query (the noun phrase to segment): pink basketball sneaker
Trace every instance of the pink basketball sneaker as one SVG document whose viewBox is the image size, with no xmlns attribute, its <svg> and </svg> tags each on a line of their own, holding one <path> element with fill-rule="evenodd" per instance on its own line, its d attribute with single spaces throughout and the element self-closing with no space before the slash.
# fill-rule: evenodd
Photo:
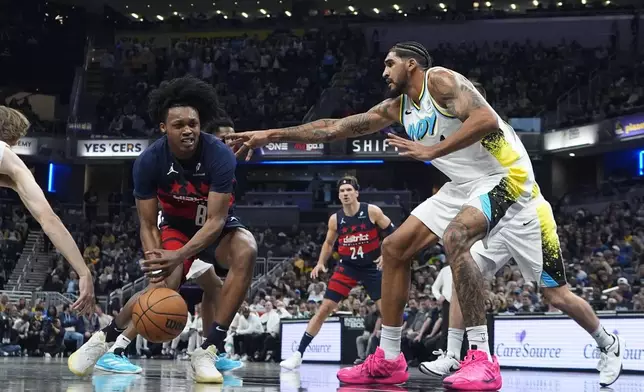
<svg viewBox="0 0 644 392">
<path fill-rule="evenodd" d="M 446 389 L 465 391 L 497 391 L 501 389 L 502 385 L 502 379 L 500 371 L 500 367 L 496 356 L 493 356 L 493 361 L 489 362 L 487 354 L 483 351 L 473 349 L 468 351 L 466 358 L 462 361 L 460 369 L 452 375 L 443 380 L 443 385 Z"/>
<path fill-rule="evenodd" d="M 403 384 L 408 380 L 409 375 L 405 358 L 402 353 L 394 360 L 385 360 L 384 350 L 378 347 L 375 353 L 369 356 L 362 364 L 347 368 L 340 369 L 337 374 L 338 379 L 343 383 L 350 384 Z"/>
</svg>

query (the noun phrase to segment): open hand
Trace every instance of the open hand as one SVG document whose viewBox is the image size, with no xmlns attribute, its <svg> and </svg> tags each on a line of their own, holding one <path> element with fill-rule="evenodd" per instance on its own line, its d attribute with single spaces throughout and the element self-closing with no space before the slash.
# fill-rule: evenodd
<svg viewBox="0 0 644 392">
<path fill-rule="evenodd" d="M 88 272 L 79 277 L 79 296 L 72 306 L 72 309 L 76 310 L 79 314 L 83 314 L 90 315 L 94 312 L 95 308 L 95 304 L 94 285 L 91 273 Z"/>
<path fill-rule="evenodd" d="M 321 264 L 317 264 L 311 272 L 310 276 L 311 276 L 312 279 L 316 279 L 321 271 L 325 273 L 327 272 L 327 268 L 323 265 Z"/>
<path fill-rule="evenodd" d="M 263 147 L 269 143 L 268 134 L 269 136 L 269 131 L 249 131 L 247 132 L 243 132 L 231 134 L 225 136 L 226 144 L 232 148 L 237 158 L 244 157 L 246 161 L 249 161 L 253 155 L 254 149 Z"/>
<path fill-rule="evenodd" d="M 399 152 L 399 155 L 403 156 L 407 156 L 421 161 L 431 161 L 434 157 L 434 151 L 432 147 L 423 145 L 422 143 L 412 141 L 390 133 L 387 135 L 389 144 L 395 147 L 404 151 Z"/>
</svg>

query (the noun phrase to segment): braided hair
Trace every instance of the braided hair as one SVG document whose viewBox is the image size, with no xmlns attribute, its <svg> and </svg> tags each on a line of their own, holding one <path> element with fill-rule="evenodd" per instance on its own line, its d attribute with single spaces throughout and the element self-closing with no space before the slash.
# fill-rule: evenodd
<svg viewBox="0 0 644 392">
<path fill-rule="evenodd" d="M 419 65 L 423 69 L 429 69 L 432 65 L 432 59 L 427 49 L 421 44 L 417 42 L 413 41 L 408 41 L 404 42 L 400 42 L 394 45 L 390 50 L 390 52 L 394 52 L 398 57 L 403 58 L 413 58 Z"/>
</svg>

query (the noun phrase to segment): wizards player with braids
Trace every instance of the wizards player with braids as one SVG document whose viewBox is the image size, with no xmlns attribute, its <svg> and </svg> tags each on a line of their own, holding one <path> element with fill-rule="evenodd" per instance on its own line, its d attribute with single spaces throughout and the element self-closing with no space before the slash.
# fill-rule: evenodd
<svg viewBox="0 0 644 392">
<path fill-rule="evenodd" d="M 195 278 L 204 291 L 202 313 L 205 325 L 211 325 L 205 343 L 191 355 L 191 364 L 196 382 L 223 383 L 221 372 L 235 366 L 224 355 L 224 341 L 228 329 L 250 285 L 257 251 L 257 246 L 253 236 L 233 215 L 236 160 L 231 150 L 220 139 L 201 131 L 201 124 L 208 124 L 218 116 L 219 105 L 216 93 L 211 85 L 191 77 L 183 77 L 163 84 L 150 94 L 150 116 L 159 126 L 164 135 L 141 154 L 135 162 L 133 172 L 136 204 L 141 226 L 140 232 L 145 258 L 142 262 L 142 269 L 152 281 L 150 287 L 166 287 L 177 290 L 186 278 Z M 135 372 L 132 365 L 121 354 L 136 334 L 131 322 L 132 307 L 139 295 L 134 295 L 111 324 L 95 335 L 68 359 L 70 371 L 78 375 L 88 374 L 95 364 L 103 370 L 125 373 Z M 158 204 L 161 204 L 162 220 L 157 224 Z M 109 343 L 115 343 L 110 353 L 101 358 L 105 354 Z M 227 275 L 223 288 L 218 275 Z M 214 266 L 205 265 L 200 259 L 212 262 Z"/>
<path fill-rule="evenodd" d="M 351 289 L 361 283 L 369 296 L 380 307 L 382 273 L 380 263 L 380 251 L 381 237 L 386 237 L 394 231 L 394 225 L 378 206 L 358 202 L 359 187 L 356 177 L 346 176 L 338 182 L 339 193 L 342 209 L 335 213 L 329 218 L 327 235 L 321 250 L 317 265 L 310 274 L 315 279 L 321 271 L 326 272 L 326 263 L 331 255 L 336 239 L 338 243 L 338 249 L 341 259 L 330 280 L 321 306 L 309 323 L 297 350 L 279 365 L 286 369 L 291 370 L 300 367 L 305 351 L 328 317 L 337 307 L 339 302 L 348 296 Z"/>
</svg>

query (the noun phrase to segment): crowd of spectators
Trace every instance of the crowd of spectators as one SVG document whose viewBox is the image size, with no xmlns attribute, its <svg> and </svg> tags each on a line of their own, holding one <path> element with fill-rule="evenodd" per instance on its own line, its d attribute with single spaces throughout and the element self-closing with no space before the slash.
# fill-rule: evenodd
<svg viewBox="0 0 644 392">
<path fill-rule="evenodd" d="M 587 300 L 595 310 L 644 310 L 644 294 L 641 290 L 644 281 L 644 201 L 632 197 L 629 202 L 615 203 L 597 215 L 584 209 L 570 213 L 562 211 L 556 214 L 567 278 L 573 292 Z M 289 230 L 253 230 L 261 252 L 266 255 L 293 256 L 257 293 L 248 303 L 244 303 L 232 327 L 227 349 L 231 356 L 254 361 L 272 360 L 279 357 L 279 320 L 283 318 L 311 318 L 318 310 L 331 272 L 339 257 L 335 252 L 328 264 L 329 271 L 312 280 L 309 274 L 317 262 L 319 246 L 326 233 L 325 224 L 313 228 L 304 230 L 296 225 Z M 108 223 L 84 220 L 69 226 L 96 278 L 96 288 L 99 295 L 112 291 L 142 275 L 136 262 L 141 256 L 136 234 L 137 228 L 135 218 L 121 213 Z M 4 344 L 21 346 L 2 348 L 4 352 L 40 355 L 56 355 L 83 343 L 96 329 L 94 320 L 75 317 L 67 308 L 58 309 L 59 316 L 51 317 L 57 310 L 47 309 L 44 303 L 33 306 L 22 301 L 14 306 L 4 299 L 0 301 L 5 325 L 11 325 L 11 331 Z M 405 315 L 403 349 L 410 363 L 429 359 L 444 339 L 440 309 L 445 298 L 441 296 L 437 281 L 442 268 L 449 268 L 442 247 L 436 246 L 419 253 L 412 262 L 413 271 L 409 302 Z M 490 313 L 516 313 L 557 312 L 541 295 L 534 282 L 524 281 L 516 265 L 506 265 L 487 285 L 488 297 L 485 304 Z M 374 350 L 379 338 L 378 311 L 363 289 L 357 286 L 341 304 L 337 311 L 365 318 L 365 332 L 357 341 L 359 360 Z M 146 341 L 137 342 L 136 351 L 140 356 L 152 352 L 163 356 L 182 357 L 196 347 L 203 335 L 198 306 L 181 336 L 163 346 L 149 348 Z M 78 280 L 56 252 L 52 252 L 52 270 L 43 287 L 47 291 L 74 293 L 78 292 Z M 24 212 L 16 210 L 10 218 L 21 231 L 25 229 Z M 96 317 L 107 319 L 98 309 Z"/>
<path fill-rule="evenodd" d="M 360 47 L 362 34 L 347 29 L 338 31 L 312 31 L 299 34 L 277 30 L 266 37 L 199 38 L 173 42 L 170 48 L 155 47 L 154 42 L 140 42 L 136 40 L 123 40 L 118 42 L 114 48 L 103 53 L 100 59 L 100 67 L 103 75 L 104 91 L 97 105 L 97 125 L 93 132 L 98 134 L 124 137 L 150 136 L 158 131 L 156 124 L 151 124 L 146 113 L 148 93 L 165 80 L 190 74 L 214 85 L 218 91 L 223 108 L 240 129 L 274 126 L 281 123 L 292 123 L 300 121 L 319 96 L 346 59 L 354 58 L 361 53 L 353 48 Z"/>
<path fill-rule="evenodd" d="M 43 356 L 48 357 L 63 356 L 74 351 L 96 332 L 105 327 L 111 322 L 112 317 L 104 312 L 100 305 L 96 306 L 95 312 L 89 316 L 85 315 L 80 316 L 67 305 L 56 307 L 51 305 L 47 307 L 44 301 L 34 304 L 25 298 L 20 298 L 17 304 L 12 304 L 7 296 L 3 294 L 0 298 L 0 356 Z"/>
<path fill-rule="evenodd" d="M 9 199 L 5 198 L 6 192 L 0 191 L 0 288 L 1 291 L 14 269 L 21 254 L 29 231 L 29 217 L 22 206 L 13 202 Z"/>
</svg>

